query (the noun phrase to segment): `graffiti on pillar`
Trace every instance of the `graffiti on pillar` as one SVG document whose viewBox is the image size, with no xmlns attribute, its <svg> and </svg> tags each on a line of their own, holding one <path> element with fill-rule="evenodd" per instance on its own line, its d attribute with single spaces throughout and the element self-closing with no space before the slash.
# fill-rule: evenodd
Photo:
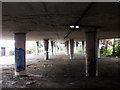
<svg viewBox="0 0 120 90">
<path fill-rule="evenodd" d="M 15 66 L 16 72 L 24 71 L 26 68 L 25 55 L 25 50 L 24 50 L 21 48 L 17 49 L 16 47 L 15 50 Z"/>
</svg>

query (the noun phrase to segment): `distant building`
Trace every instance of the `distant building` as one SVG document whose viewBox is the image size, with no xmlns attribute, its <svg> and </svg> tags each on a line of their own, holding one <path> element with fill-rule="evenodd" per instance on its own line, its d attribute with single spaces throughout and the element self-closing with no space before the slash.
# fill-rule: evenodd
<svg viewBox="0 0 120 90">
<path fill-rule="evenodd" d="M 15 51 L 14 53 L 14 41 L 8 41 L 10 40 L 6 41 L 0 41 L 0 56 L 1 56 L 14 55 Z"/>
</svg>

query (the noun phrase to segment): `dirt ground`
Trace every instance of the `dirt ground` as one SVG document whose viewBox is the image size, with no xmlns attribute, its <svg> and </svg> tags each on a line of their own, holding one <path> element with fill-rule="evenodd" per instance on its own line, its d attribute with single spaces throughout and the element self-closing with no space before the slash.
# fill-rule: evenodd
<svg viewBox="0 0 120 90">
<path fill-rule="evenodd" d="M 73 60 L 69 60 L 68 57 L 68 56 L 61 54 L 62 55 L 57 55 L 51 56 L 49 60 L 43 60 L 43 56 L 36 56 L 28 57 L 27 60 L 28 60 L 27 65 L 27 71 L 28 75 L 23 77 L 15 77 L 14 74 L 14 65 L 3 65 L 2 78 L 2 88 L 118 88 L 120 87 L 119 78 L 119 74 L 120 70 L 119 66 L 119 62 L 118 62 L 120 58 L 110 57 L 101 57 L 101 59 L 98 59 L 98 76 L 96 77 L 86 77 L 85 74 L 85 56 L 84 56 L 81 54 L 76 54 Z"/>
</svg>

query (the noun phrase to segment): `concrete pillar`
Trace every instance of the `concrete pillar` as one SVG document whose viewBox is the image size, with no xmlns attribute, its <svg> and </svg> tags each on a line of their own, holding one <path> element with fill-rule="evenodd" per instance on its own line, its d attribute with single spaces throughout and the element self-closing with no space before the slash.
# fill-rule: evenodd
<svg viewBox="0 0 120 90">
<path fill-rule="evenodd" d="M 99 43 L 100 45 L 100 40 L 98 39 L 97 43 L 98 41 L 98 58 L 100 58 L 100 48 Z"/>
<path fill-rule="evenodd" d="M 54 52 L 53 49 L 54 49 L 53 46 L 53 41 L 51 41 L 51 45 L 52 53 L 52 56 Z"/>
<path fill-rule="evenodd" d="M 48 39 L 45 39 L 44 42 L 44 53 L 45 57 L 44 55 L 44 60 L 48 60 L 48 55 L 49 57 L 48 52 L 48 48 L 49 44 Z"/>
<path fill-rule="evenodd" d="M 106 41 L 105 44 L 106 55 L 108 53 L 108 49 L 107 51 L 108 47 L 108 41 Z"/>
<path fill-rule="evenodd" d="M 24 33 L 15 33 L 15 75 L 26 75 L 26 61 L 25 54 L 26 56 L 25 52 L 25 48 L 26 34 Z"/>
<path fill-rule="evenodd" d="M 54 47 L 55 53 L 56 55 L 57 53 L 57 42 L 54 42 L 54 45 L 55 49 Z"/>
<path fill-rule="evenodd" d="M 66 42 L 65 40 L 64 47 L 64 52 L 67 56 L 67 47 Z"/>
<path fill-rule="evenodd" d="M 76 53 L 78 49 L 78 41 L 76 41 Z"/>
<path fill-rule="evenodd" d="M 56 53 L 56 44 L 57 43 L 53 42 L 54 48 L 53 47 L 54 51 L 53 49 L 55 55 Z"/>
<path fill-rule="evenodd" d="M 96 33 L 95 31 L 91 32 L 86 32 L 86 76 L 96 76 L 96 69 L 97 55 L 97 46 Z"/>
<path fill-rule="evenodd" d="M 112 54 L 114 57 L 115 53 L 115 39 L 113 39 L 113 50 Z"/>
<path fill-rule="evenodd" d="M 56 42 L 57 48 L 57 53 L 58 53 L 60 49 L 59 46 L 59 42 Z"/>
<path fill-rule="evenodd" d="M 85 52 L 85 48 L 84 50 L 85 45 L 84 47 L 84 41 L 82 41 L 82 52 L 84 55 Z"/>
<path fill-rule="evenodd" d="M 6 48 L 5 47 L 1 47 L 1 56 L 5 56 L 6 54 L 6 49 L 5 51 Z"/>
<path fill-rule="evenodd" d="M 40 42 L 36 41 L 36 55 L 38 55 L 39 51 L 39 43 Z"/>
<path fill-rule="evenodd" d="M 70 42 L 70 59 L 73 59 L 74 53 L 74 40 L 71 39 Z"/>
<path fill-rule="evenodd" d="M 69 41 L 66 41 L 66 43 L 67 55 L 69 55 Z"/>
<path fill-rule="evenodd" d="M 74 52 L 76 52 L 76 41 L 74 41 Z"/>
</svg>

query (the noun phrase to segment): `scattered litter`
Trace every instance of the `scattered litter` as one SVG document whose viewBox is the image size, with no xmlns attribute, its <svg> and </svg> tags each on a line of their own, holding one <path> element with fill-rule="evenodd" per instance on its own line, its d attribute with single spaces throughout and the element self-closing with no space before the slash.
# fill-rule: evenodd
<svg viewBox="0 0 120 90">
<path fill-rule="evenodd" d="M 35 77 L 44 77 L 41 75 L 37 75 L 31 74 L 28 76 Z"/>
<path fill-rule="evenodd" d="M 30 81 L 25 83 L 27 84 L 25 85 L 31 85 L 36 83 L 36 81 Z"/>
<path fill-rule="evenodd" d="M 35 64 L 30 63 L 32 64 L 28 64 L 27 67 L 34 65 Z"/>
<path fill-rule="evenodd" d="M 12 81 L 11 83 L 12 85 L 16 83 L 17 82 Z"/>
</svg>

